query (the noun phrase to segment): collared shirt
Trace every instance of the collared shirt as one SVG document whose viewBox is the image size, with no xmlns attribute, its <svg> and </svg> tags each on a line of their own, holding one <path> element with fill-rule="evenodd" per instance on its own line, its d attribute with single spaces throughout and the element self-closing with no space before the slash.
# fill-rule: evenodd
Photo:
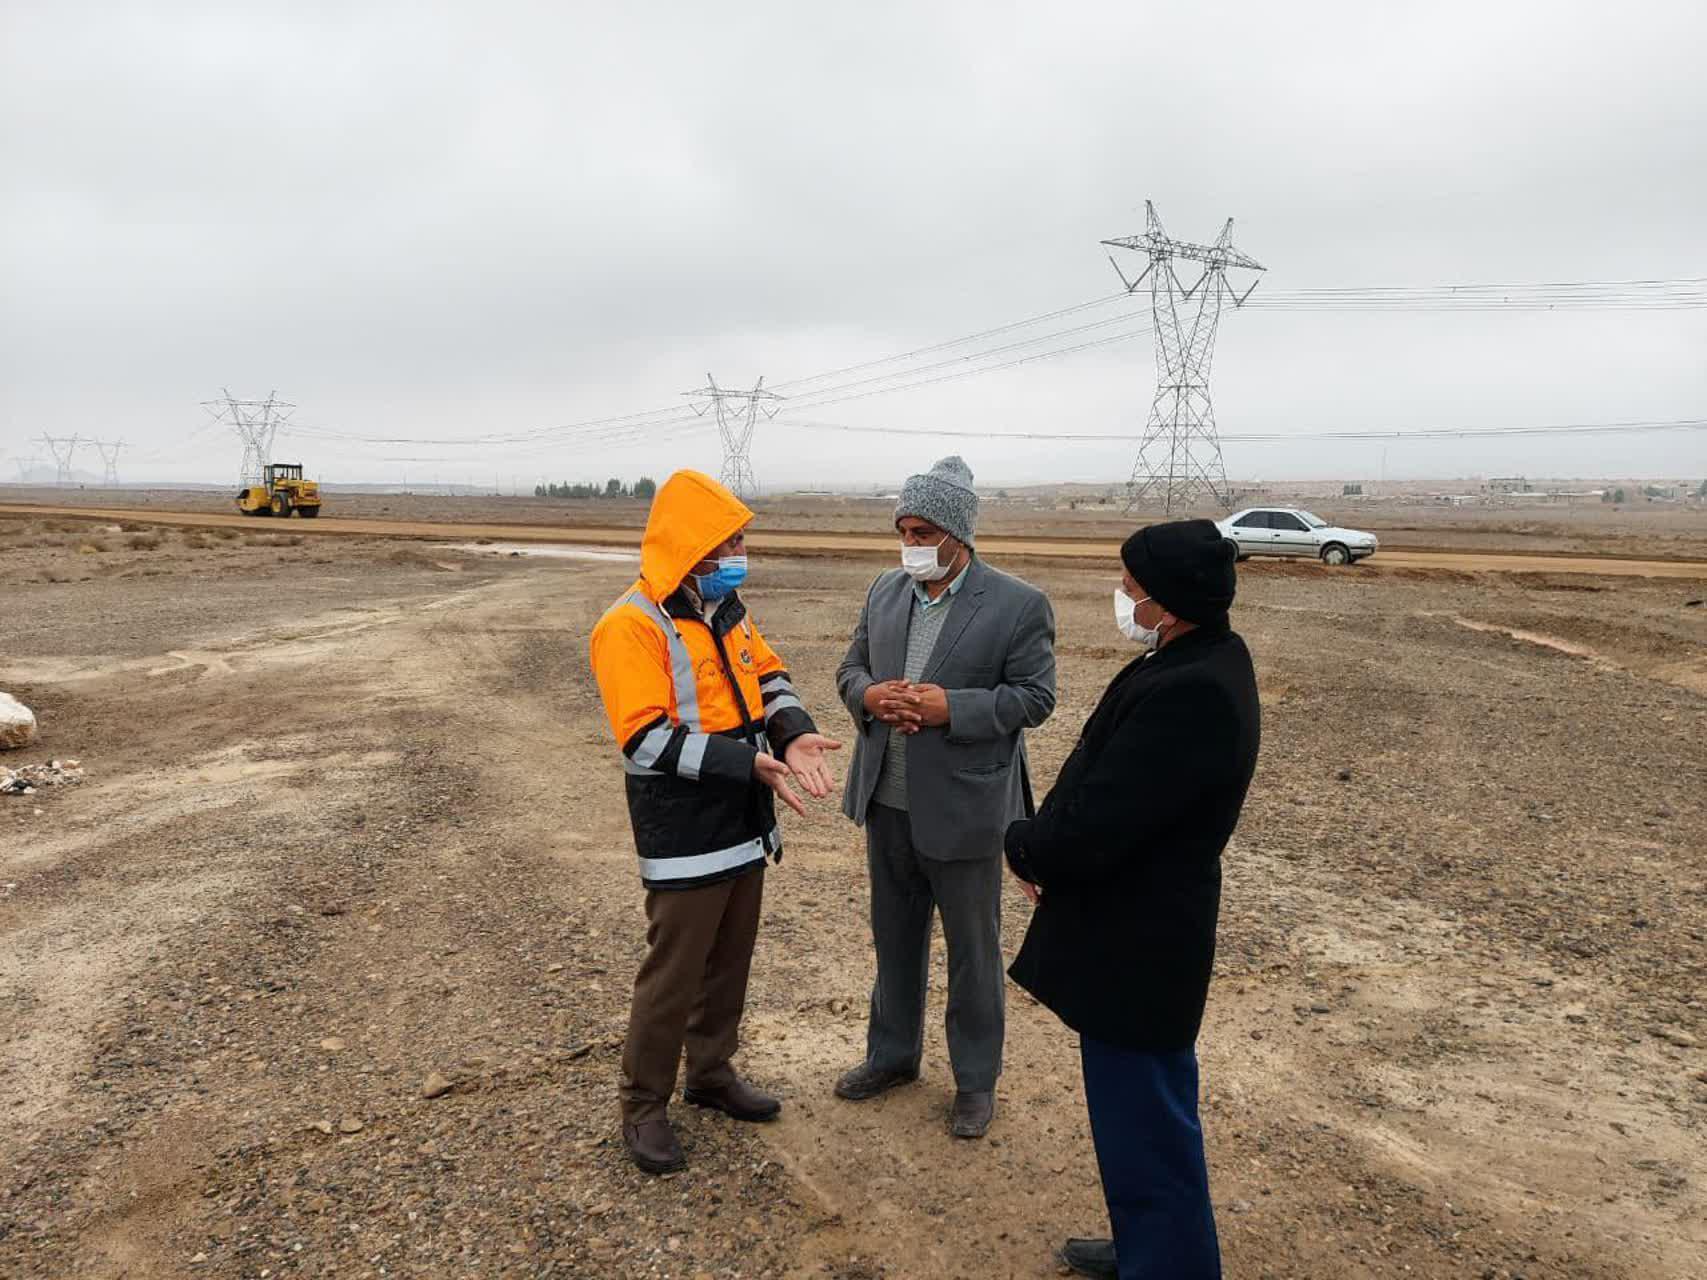
<svg viewBox="0 0 1707 1280">
<path fill-rule="evenodd" d="M 960 590 L 971 567 L 971 558 L 943 591 L 933 599 L 923 583 L 913 581 L 914 596 L 910 613 L 903 678 L 917 682 L 922 676 L 949 613 L 945 606 Z M 905 763 L 907 735 L 891 727 L 879 780 L 873 795 L 875 801 L 891 808 L 905 810 L 908 806 Z"/>
<path fill-rule="evenodd" d="M 940 593 L 933 599 L 929 593 L 926 584 L 916 580 L 912 583 L 916 604 L 927 610 L 946 602 L 952 597 L 958 594 L 971 567 L 971 559 L 969 556 L 967 565 L 951 580 L 946 590 Z"/>
</svg>

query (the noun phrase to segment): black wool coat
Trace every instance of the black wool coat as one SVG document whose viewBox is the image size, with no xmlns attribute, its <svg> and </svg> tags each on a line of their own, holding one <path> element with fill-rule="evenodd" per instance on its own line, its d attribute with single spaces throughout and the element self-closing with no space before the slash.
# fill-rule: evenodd
<svg viewBox="0 0 1707 1280">
<path fill-rule="evenodd" d="M 1236 825 L 1257 761 L 1261 715 L 1251 656 L 1243 640 L 1224 623 L 1193 630 L 1124 668 L 1109 685 L 1035 818 L 1012 823 L 1004 839 L 1008 860 L 1017 875 L 1041 887 L 1042 896 L 1009 976 L 1081 1034 L 1132 1050 L 1167 1051 L 1191 1047 L 1201 1025 L 1214 958 L 1223 851 Z"/>
</svg>

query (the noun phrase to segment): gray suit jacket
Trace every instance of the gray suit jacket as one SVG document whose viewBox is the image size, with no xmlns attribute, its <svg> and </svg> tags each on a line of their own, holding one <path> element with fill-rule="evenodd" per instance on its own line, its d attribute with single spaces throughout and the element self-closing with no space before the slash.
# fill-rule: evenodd
<svg viewBox="0 0 1707 1280">
<path fill-rule="evenodd" d="M 974 558 L 920 679 L 947 689 L 950 724 L 925 729 L 907 740 L 906 769 L 913 842 L 922 855 L 945 861 L 999 856 L 1008 822 L 1032 813 L 1032 798 L 1022 729 L 1042 724 L 1055 705 L 1054 617 L 1043 592 Z M 871 586 L 848 652 L 838 671 L 838 691 L 858 731 L 844 798 L 845 815 L 862 825 L 879 779 L 890 727 L 867 714 L 862 699 L 872 683 L 902 678 L 914 592 L 912 582 L 901 569 L 883 573 Z"/>
</svg>

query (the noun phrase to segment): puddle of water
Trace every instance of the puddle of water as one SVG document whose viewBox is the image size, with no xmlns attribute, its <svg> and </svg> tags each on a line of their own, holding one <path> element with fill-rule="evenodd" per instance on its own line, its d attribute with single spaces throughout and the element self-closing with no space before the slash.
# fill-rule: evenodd
<svg viewBox="0 0 1707 1280">
<path fill-rule="evenodd" d="M 519 555 L 524 557 L 568 559 L 603 562 L 638 562 L 639 553 L 606 548 L 576 545 L 550 544 L 504 543 L 495 542 L 488 544 L 453 544 L 448 549 L 476 554 Z"/>
</svg>

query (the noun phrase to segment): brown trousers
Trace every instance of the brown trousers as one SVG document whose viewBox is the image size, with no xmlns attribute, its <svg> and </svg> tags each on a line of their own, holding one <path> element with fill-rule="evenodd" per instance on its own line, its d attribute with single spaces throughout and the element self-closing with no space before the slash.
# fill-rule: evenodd
<svg viewBox="0 0 1707 1280">
<path fill-rule="evenodd" d="M 730 1061 L 736 1050 L 760 914 L 764 874 L 762 865 L 731 880 L 697 888 L 647 891 L 645 903 L 648 951 L 637 973 L 620 1075 L 621 1111 L 626 1124 L 662 1116 L 674 1091 L 680 1059 L 686 1046 L 688 1088 L 715 1089 L 736 1079 Z"/>
</svg>

